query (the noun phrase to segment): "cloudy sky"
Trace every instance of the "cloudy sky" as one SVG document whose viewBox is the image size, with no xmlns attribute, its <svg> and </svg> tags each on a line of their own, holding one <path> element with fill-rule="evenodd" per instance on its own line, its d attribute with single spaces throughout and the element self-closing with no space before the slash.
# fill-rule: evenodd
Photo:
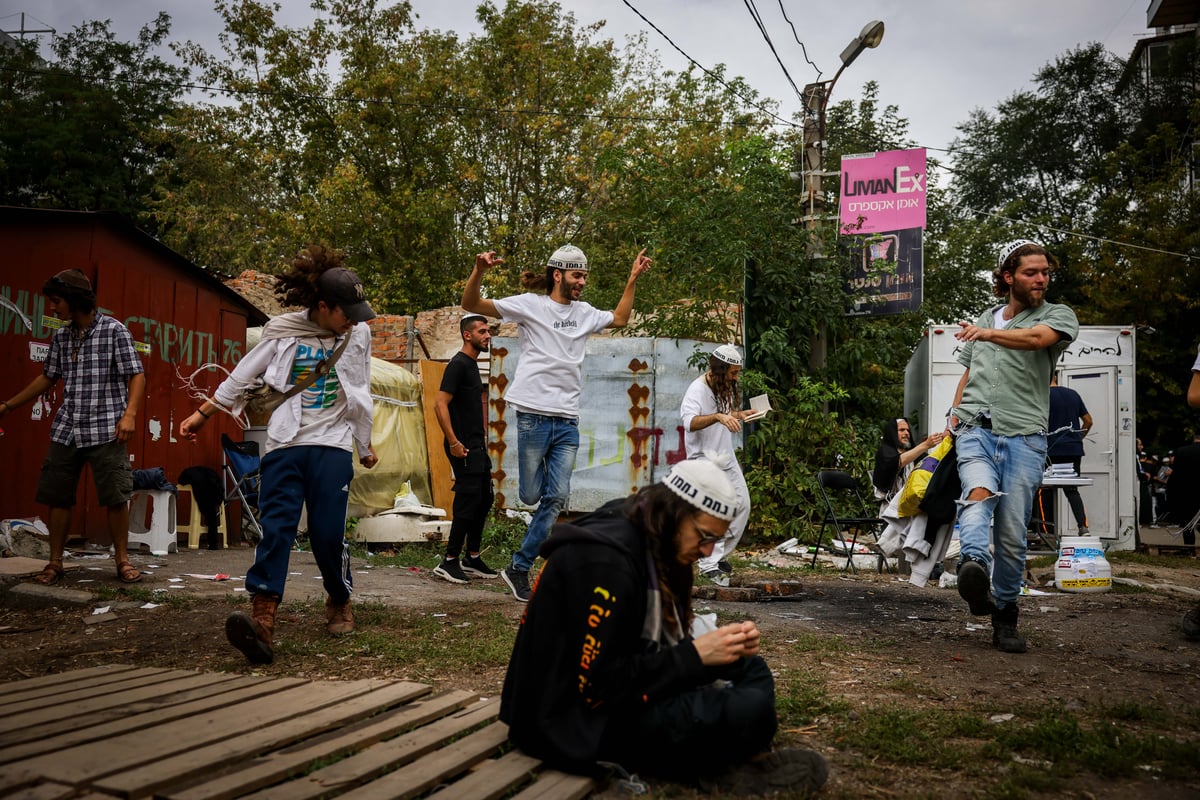
<svg viewBox="0 0 1200 800">
<path fill-rule="evenodd" d="M 1121 57 L 1127 57 L 1137 38 L 1151 34 L 1145 27 L 1149 0 L 1006 0 L 1002 2 L 947 0 L 753 0 L 758 13 L 785 67 L 797 85 L 833 77 L 839 65 L 838 54 L 869 20 L 884 20 L 887 31 L 878 49 L 865 51 L 840 78 L 831 100 L 858 98 L 864 81 L 877 81 L 883 103 L 897 105 L 917 143 L 928 148 L 946 148 L 973 107 L 992 109 L 1003 99 L 1028 86 L 1038 68 L 1070 49 L 1096 40 Z M 658 50 L 668 69 L 685 68 L 687 60 L 629 6 L 634 8 L 705 68 L 724 62 L 730 74 L 743 76 L 762 94 L 781 101 L 781 116 L 789 118 L 801 105 L 743 0 L 559 0 L 580 24 L 605 20 L 604 32 L 623 45 L 627 36 L 647 31 L 647 45 Z M 17 31 L 24 11 L 26 28 L 51 27 L 63 32 L 89 18 L 110 18 L 118 37 L 130 38 L 161 9 L 173 16 L 172 37 L 189 38 L 215 50 L 220 21 L 209 0 L 0 0 L 0 30 Z M 477 31 L 474 15 L 477 0 L 412 0 L 421 26 L 452 31 L 463 37 Z M 307 1 L 285 0 L 281 17 L 287 24 L 303 24 L 310 16 Z M 797 34 L 784 19 L 785 10 Z"/>
</svg>

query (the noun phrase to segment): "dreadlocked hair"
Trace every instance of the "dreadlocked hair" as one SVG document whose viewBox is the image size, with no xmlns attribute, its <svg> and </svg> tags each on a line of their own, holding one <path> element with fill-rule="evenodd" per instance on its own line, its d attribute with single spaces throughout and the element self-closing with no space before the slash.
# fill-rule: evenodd
<svg viewBox="0 0 1200 800">
<path fill-rule="evenodd" d="M 684 632 L 690 629 L 693 613 L 690 600 L 693 583 L 693 570 L 691 564 L 681 564 L 678 559 L 677 533 L 682 522 L 698 513 L 697 509 L 662 483 L 654 483 L 642 489 L 625 503 L 625 516 L 645 533 L 655 571 L 655 577 L 663 599 L 662 610 L 664 619 L 672 623 L 679 623 Z"/>
<path fill-rule="evenodd" d="M 316 309 L 321 298 L 317 282 L 320 275 L 330 269 L 341 267 L 344 259 L 343 253 L 323 244 L 309 244 L 293 258 L 289 271 L 276 278 L 275 294 L 285 306 Z"/>
<path fill-rule="evenodd" d="M 708 383 L 715 397 L 719 412 L 728 414 L 741 408 L 741 400 L 740 391 L 737 380 L 729 380 L 728 376 L 731 365 L 719 359 L 715 356 L 709 356 L 709 378 Z"/>
</svg>

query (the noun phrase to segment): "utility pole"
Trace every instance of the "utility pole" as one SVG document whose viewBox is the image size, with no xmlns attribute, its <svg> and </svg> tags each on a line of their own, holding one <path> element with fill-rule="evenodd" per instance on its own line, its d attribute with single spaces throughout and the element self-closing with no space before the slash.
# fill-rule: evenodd
<svg viewBox="0 0 1200 800">
<path fill-rule="evenodd" d="M 42 28 L 38 29 L 26 28 L 26 21 L 25 23 L 26 13 L 20 12 L 20 28 L 17 30 L 0 30 L 0 33 L 11 35 L 17 34 L 19 39 L 24 41 L 26 34 L 42 34 L 44 33 L 55 34 L 56 30 L 52 28 Z"/>
<path fill-rule="evenodd" d="M 822 183 L 824 176 L 823 154 L 825 147 L 826 109 L 834 86 L 842 73 L 865 49 L 878 47 L 884 33 L 884 22 L 876 20 L 868 23 L 840 54 L 841 65 L 831 80 L 805 85 L 802 96 L 805 106 L 803 169 L 805 173 L 806 213 L 800 219 L 813 232 L 809 256 L 815 259 L 825 257 L 824 247 L 817 234 L 820 222 L 826 215 Z M 809 370 L 813 373 L 825 367 L 828 350 L 828 325 L 822 320 L 813 336 L 810 347 Z"/>
</svg>

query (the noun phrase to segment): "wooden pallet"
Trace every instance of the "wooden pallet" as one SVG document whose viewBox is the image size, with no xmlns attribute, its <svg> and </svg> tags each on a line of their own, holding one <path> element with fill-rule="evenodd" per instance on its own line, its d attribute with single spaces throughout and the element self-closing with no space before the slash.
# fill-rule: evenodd
<svg viewBox="0 0 1200 800">
<path fill-rule="evenodd" d="M 498 720 L 498 700 L 483 701 L 467 690 L 434 694 L 429 686 L 404 681 L 366 680 L 342 682 L 260 677 L 112 665 L 0 684 L 0 798 L 36 800 L 124 798 L 163 798 L 167 800 L 304 800 L 322 798 L 410 798 L 435 793 L 447 797 L 486 800 L 512 795 L 520 800 L 578 800 L 596 788 L 590 779 L 542 768 L 539 761 L 507 746 L 507 727 Z"/>
</svg>

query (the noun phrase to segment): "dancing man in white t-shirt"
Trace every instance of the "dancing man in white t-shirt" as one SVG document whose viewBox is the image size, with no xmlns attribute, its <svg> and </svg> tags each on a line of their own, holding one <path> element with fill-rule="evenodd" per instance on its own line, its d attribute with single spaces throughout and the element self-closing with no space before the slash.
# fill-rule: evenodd
<svg viewBox="0 0 1200 800">
<path fill-rule="evenodd" d="M 527 602 L 531 593 L 528 575 L 539 550 L 568 499 L 572 471 L 579 442 L 578 423 L 581 371 L 587 337 L 608 328 L 624 328 L 632 312 L 636 281 L 652 264 L 643 249 L 635 259 L 620 301 L 614 311 L 601 311 L 578 299 L 587 282 L 588 262 L 582 250 L 567 244 L 553 253 L 543 275 L 525 271 L 521 285 L 532 291 L 496 300 L 483 299 L 480 292 L 482 278 L 487 269 L 504 262 L 493 251 L 478 254 L 463 294 L 462 307 L 468 311 L 518 323 L 520 355 L 515 376 L 504 397 L 518 414 L 519 499 L 528 505 L 538 504 L 520 549 L 512 555 L 512 563 L 500 573 L 518 601 Z"/>
</svg>

